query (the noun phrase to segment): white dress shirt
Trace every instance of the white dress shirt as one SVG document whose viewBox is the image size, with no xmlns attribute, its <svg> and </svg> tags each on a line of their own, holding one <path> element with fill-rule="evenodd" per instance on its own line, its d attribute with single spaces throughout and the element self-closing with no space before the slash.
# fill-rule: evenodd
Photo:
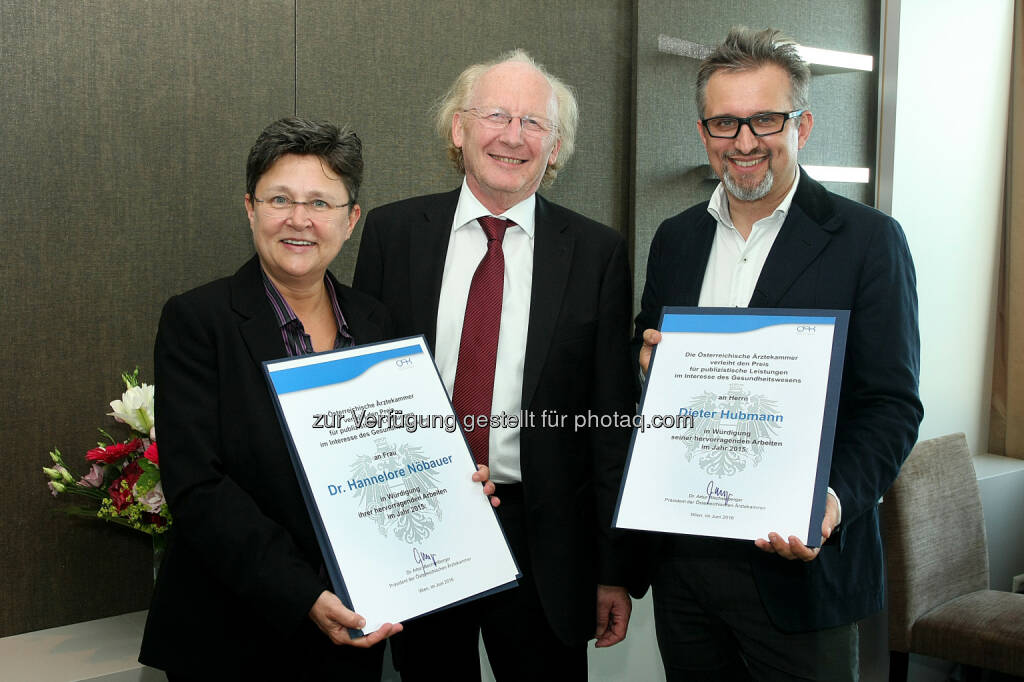
<svg viewBox="0 0 1024 682">
<path fill-rule="evenodd" d="M 516 222 L 506 230 L 502 246 L 505 264 L 501 316 L 491 414 L 520 417 L 525 356 L 532 284 L 535 214 L 535 194 L 498 216 Z M 453 391 L 466 306 L 472 278 L 487 249 L 487 239 L 476 218 L 492 215 L 473 194 L 464 180 L 454 218 L 445 262 L 437 318 L 435 358 L 441 377 L 449 394 Z M 520 455 L 520 427 L 514 428 L 491 428 L 489 436 L 489 463 L 492 481 L 499 483 L 521 482 Z"/>
<path fill-rule="evenodd" d="M 704 307 L 747 307 L 764 264 L 790 208 L 799 180 L 798 175 L 790 190 L 770 216 L 755 222 L 747 239 L 743 238 L 732 222 L 724 186 L 720 183 L 709 200 L 708 211 L 717 221 L 716 231 L 702 285 L 698 305 Z"/>
<path fill-rule="evenodd" d="M 723 185 L 719 183 L 710 200 L 707 211 L 716 219 L 716 231 L 701 289 L 698 305 L 702 307 L 747 307 L 769 253 L 787 216 L 799 182 L 799 173 L 789 191 L 771 215 L 755 222 L 747 239 L 743 238 L 733 224 L 729 210 L 728 199 Z M 840 500 L 832 488 L 828 487 L 827 491 L 836 501 L 839 512 L 836 526 L 841 520 L 842 509 Z"/>
</svg>

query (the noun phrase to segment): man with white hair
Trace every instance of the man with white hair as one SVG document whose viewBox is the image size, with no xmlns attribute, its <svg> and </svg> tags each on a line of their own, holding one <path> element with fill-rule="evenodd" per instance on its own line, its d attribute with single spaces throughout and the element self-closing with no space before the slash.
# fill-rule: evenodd
<svg viewBox="0 0 1024 682">
<path fill-rule="evenodd" d="M 631 607 L 625 585 L 629 557 L 610 525 L 629 439 L 629 430 L 607 425 L 609 416 L 633 414 L 635 390 L 628 349 L 631 292 L 626 241 L 618 232 L 542 198 L 536 191 L 551 181 L 573 151 L 578 109 L 571 91 L 520 50 L 492 62 L 471 66 L 458 77 L 441 105 L 437 123 L 452 162 L 465 176 L 461 188 L 448 193 L 412 198 L 375 209 L 366 220 L 353 285 L 387 304 L 398 336 L 425 334 L 458 415 L 477 462 L 488 463 L 501 503 L 497 512 L 523 576 L 518 587 L 406 623 L 397 658 L 403 680 L 479 679 L 478 638 L 481 632 L 497 680 L 555 679 L 587 680 L 586 641 L 596 636 L 598 646 L 610 646 L 624 638 Z"/>
</svg>

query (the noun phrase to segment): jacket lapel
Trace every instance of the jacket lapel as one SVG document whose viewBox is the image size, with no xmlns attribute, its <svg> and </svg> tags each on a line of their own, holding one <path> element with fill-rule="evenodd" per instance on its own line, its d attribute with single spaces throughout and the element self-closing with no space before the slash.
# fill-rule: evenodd
<svg viewBox="0 0 1024 682">
<path fill-rule="evenodd" d="M 568 231 L 568 221 L 563 217 L 554 217 L 547 201 L 537 194 L 531 299 L 523 376 L 522 406 L 528 406 L 537 387 L 563 302 L 573 255 L 574 239 Z"/>
<path fill-rule="evenodd" d="M 381 326 L 381 322 L 373 313 L 373 309 L 366 306 L 362 298 L 354 295 L 351 289 L 339 283 L 335 276 L 328 270 L 327 275 L 335 291 L 344 319 L 355 345 L 375 342 L 383 339 L 384 331 Z"/>
<path fill-rule="evenodd" d="M 679 260 L 674 270 L 677 281 L 667 290 L 681 292 L 682 298 L 678 301 L 673 301 L 671 305 L 692 306 L 697 306 L 717 227 L 717 223 L 711 215 L 705 212 L 697 229 L 691 247 L 677 250 Z"/>
<path fill-rule="evenodd" d="M 818 256 L 830 241 L 833 234 L 841 224 L 823 187 L 808 176 L 801 170 L 800 182 L 787 216 L 764 265 L 749 303 L 749 307 L 776 307 L 793 283 Z"/>
<path fill-rule="evenodd" d="M 440 196 L 438 201 L 431 203 L 420 216 L 414 217 L 422 223 L 411 230 L 409 259 L 410 267 L 410 296 L 413 303 L 414 329 L 424 329 L 428 347 L 434 348 L 436 337 L 436 313 L 439 303 L 443 272 L 450 235 L 460 189 Z"/>
<path fill-rule="evenodd" d="M 259 365 L 264 361 L 285 357 L 286 352 L 280 331 L 264 290 L 258 257 L 254 255 L 231 279 L 230 283 L 232 308 L 239 317 L 239 330 L 254 362 Z"/>
</svg>

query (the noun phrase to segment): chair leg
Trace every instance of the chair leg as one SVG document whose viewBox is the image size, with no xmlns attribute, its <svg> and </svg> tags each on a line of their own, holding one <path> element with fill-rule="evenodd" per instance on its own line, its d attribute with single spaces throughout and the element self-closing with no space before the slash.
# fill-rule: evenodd
<svg viewBox="0 0 1024 682">
<path fill-rule="evenodd" d="M 891 651 L 889 659 L 889 682 L 907 682 L 908 677 L 909 659 L 909 652 Z"/>
</svg>

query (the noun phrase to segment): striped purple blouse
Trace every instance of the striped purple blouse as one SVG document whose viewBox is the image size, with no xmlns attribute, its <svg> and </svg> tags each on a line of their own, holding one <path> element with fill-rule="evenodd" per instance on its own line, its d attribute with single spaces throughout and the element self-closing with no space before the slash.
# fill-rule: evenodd
<svg viewBox="0 0 1024 682">
<path fill-rule="evenodd" d="M 261 268 L 265 291 L 279 325 L 286 351 L 289 357 L 310 354 L 314 352 L 311 338 L 305 331 L 301 322 L 279 291 Z M 345 348 L 355 345 L 337 299 L 335 289 L 325 273 L 324 284 L 328 293 L 338 330 L 333 349 Z"/>
</svg>

